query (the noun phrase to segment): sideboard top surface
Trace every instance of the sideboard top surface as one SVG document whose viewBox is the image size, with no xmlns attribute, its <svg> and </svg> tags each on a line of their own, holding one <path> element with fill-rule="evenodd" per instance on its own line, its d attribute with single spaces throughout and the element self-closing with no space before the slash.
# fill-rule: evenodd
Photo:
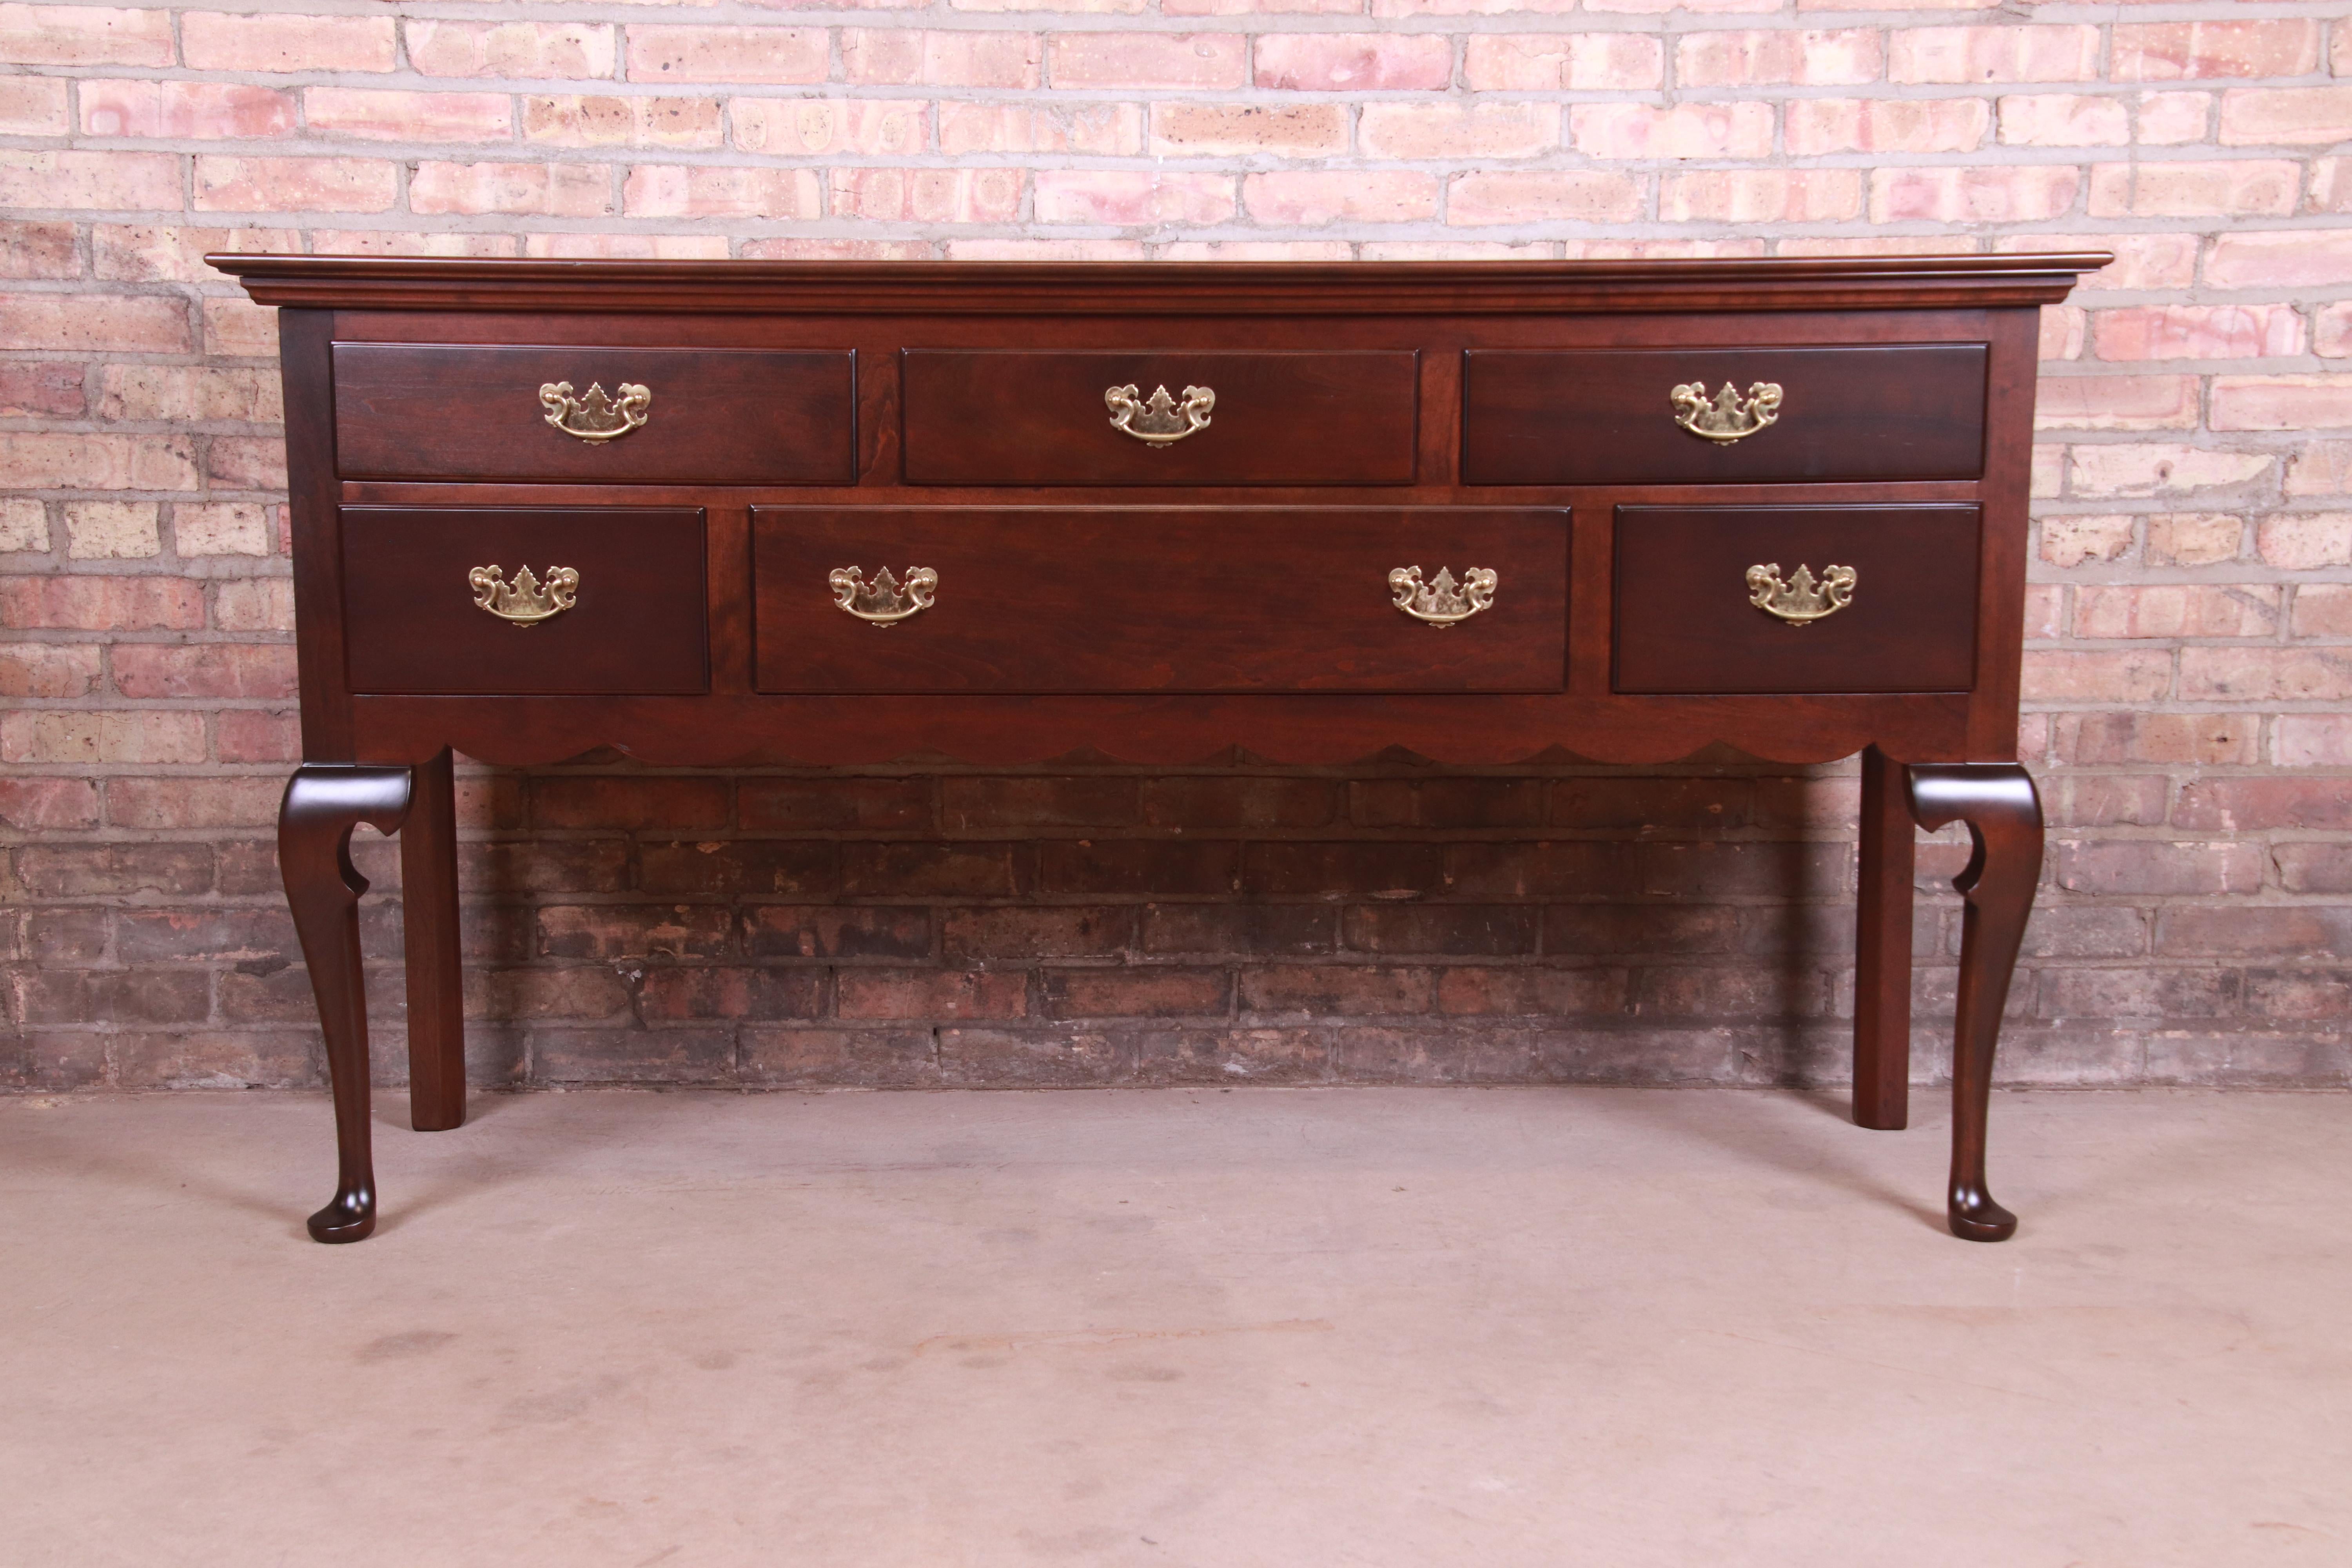
<svg viewBox="0 0 2352 1568">
<path fill-rule="evenodd" d="M 848 314 L 1433 314 L 2043 305 L 2063 300 L 2078 277 L 2113 260 L 2105 251 L 2039 254 L 1612 260 L 1314 263 L 1072 262 L 887 262 L 474 258 L 214 254 L 205 258 L 265 305 L 331 309 Z"/>
</svg>

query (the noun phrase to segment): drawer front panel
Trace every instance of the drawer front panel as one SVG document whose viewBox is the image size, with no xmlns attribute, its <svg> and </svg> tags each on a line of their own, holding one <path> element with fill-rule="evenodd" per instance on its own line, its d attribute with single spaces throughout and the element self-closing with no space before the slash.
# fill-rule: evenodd
<svg viewBox="0 0 2352 1568">
<path fill-rule="evenodd" d="M 1284 509 L 755 510 L 753 515 L 758 689 L 769 692 L 891 692 L 1553 691 L 1562 688 L 1565 661 L 1569 516 L 1566 510 Z M 1422 621 L 1396 606 L 1400 592 L 1426 613 L 1450 614 L 1437 597 L 1391 585 L 1391 573 L 1415 568 L 1429 589 L 1479 567 L 1497 574 L 1490 602 L 1450 626 Z M 844 595 L 867 616 L 903 614 L 894 624 L 868 621 L 838 603 Z M 872 591 L 886 568 L 900 595 Z M 854 568 L 857 583 L 837 589 L 835 573 Z M 919 571 L 932 578 L 921 593 L 906 590 Z"/>
<path fill-rule="evenodd" d="M 1414 481 L 1418 354 L 1413 351 L 1307 353 L 1056 353 L 909 350 L 903 353 L 905 462 L 908 483 L 949 485 L 1105 485 L 1407 484 Z M 1131 386 L 1139 407 L 1119 428 L 1107 393 Z M 1184 411 L 1190 388 L 1205 388 L 1213 398 L 1193 416 Z M 1161 387 L 1169 396 L 1157 409 L 1150 405 Z"/>
<path fill-rule="evenodd" d="M 339 509 L 343 560 L 346 665 L 352 691 L 388 694 L 654 694 L 702 692 L 709 689 L 704 513 L 698 509 L 529 509 L 346 507 Z M 475 578 L 476 568 L 496 568 L 496 580 Z M 568 593 L 559 573 L 577 574 Z M 509 618 L 553 610 L 536 621 Z M 481 606 L 486 597 L 507 615 Z"/>
<path fill-rule="evenodd" d="M 1961 691 L 1973 685 L 1980 512 L 1976 506 L 1924 504 L 1841 507 L 1620 507 L 1615 517 L 1614 686 L 1622 693 Z M 1848 568 L 1853 576 L 1843 588 L 1831 569 Z M 1780 613 L 1753 603 L 1760 595 Z"/>
<path fill-rule="evenodd" d="M 1472 352 L 1466 355 L 1464 477 L 1471 484 L 1704 483 L 1797 480 L 1973 479 L 1982 474 L 1988 354 L 1982 343 L 1783 349 L 1694 349 L 1578 352 Z M 1703 407 L 1675 402 L 1675 388 L 1703 387 Z M 1749 395 L 1759 384 L 1780 388 L 1777 409 Z M 1679 418 L 1736 437 L 1726 441 L 1693 432 Z M 1737 405 L 1717 402 L 1727 384 Z"/>
<path fill-rule="evenodd" d="M 332 351 L 338 469 L 346 478 L 436 479 L 823 484 L 856 483 L 852 353 L 337 342 Z M 640 408 L 628 403 L 625 386 L 642 387 L 647 395 Z"/>
</svg>

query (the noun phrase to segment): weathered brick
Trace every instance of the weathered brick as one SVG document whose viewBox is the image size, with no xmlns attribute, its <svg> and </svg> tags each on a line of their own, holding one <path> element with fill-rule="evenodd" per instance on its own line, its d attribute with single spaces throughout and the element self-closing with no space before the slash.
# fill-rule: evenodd
<svg viewBox="0 0 2352 1568">
<path fill-rule="evenodd" d="M 1247 77 L 1246 40 L 1239 34 L 1180 34 L 1110 32 L 1055 34 L 1050 41 L 1048 69 L 1055 89 L 1234 89 L 1244 86 Z M 1037 85 L 1034 53 L 1021 79 L 972 84 L 1027 87 Z"/>
<path fill-rule="evenodd" d="M 168 153 L 137 152 L 0 150 L 0 205 L 20 209 L 70 208 L 120 211 L 181 207 L 179 158 Z"/>
<path fill-rule="evenodd" d="M 616 959 L 647 957 L 707 958 L 725 956 L 731 943 L 733 917 L 721 906 L 632 904 L 628 905 L 551 906 L 539 910 L 537 950 L 541 956 L 557 958 Z"/>
<path fill-rule="evenodd" d="M 397 165 L 386 161 L 351 158 L 255 157 L 200 153 L 194 160 L 194 206 L 201 211 L 296 212 L 307 211 L 379 212 L 393 208 L 398 195 Z"/>
<path fill-rule="evenodd" d="M 0 362 L 0 416 L 76 419 L 84 416 L 88 401 L 85 366 L 77 363 L 38 362 Z M 0 498 L 0 541 L 10 542 L 0 546 L 8 550 L 46 547 L 13 542 L 21 537 L 20 523 L 8 520 L 28 507 L 39 509 L 39 502 L 24 498 Z M 0 251 L 10 242 L 5 233 L 0 233 Z"/>
<path fill-rule="evenodd" d="M 739 1034 L 739 1069 L 743 1081 L 769 1085 L 910 1087 L 939 1082 L 939 1065 L 931 1033 L 919 1030 L 810 1028 L 762 1028 L 745 1026 Z"/>
<path fill-rule="evenodd" d="M 551 1084 L 576 1084 L 646 1082 L 667 1084 L 724 1083 L 733 1079 L 735 1049 L 731 1030 L 679 1027 L 646 1030 L 610 1028 L 532 1030 L 531 1057 L 540 1078 Z"/>
<path fill-rule="evenodd" d="M 2210 393 L 2210 426 L 2213 430 L 2303 430 L 2352 426 L 2352 374 L 2298 374 L 2294 375 L 2225 375 L 2214 377 Z"/>
<path fill-rule="evenodd" d="M 2271 829 L 2341 830 L 2352 827 L 2352 794 L 2341 780 L 2289 776 L 2196 779 L 2183 785 L 2173 806 L 2172 825 L 2190 831 L 2243 833 Z"/>
<path fill-rule="evenodd" d="M 2155 443 L 2077 446 L 2068 453 L 2075 492 L 2092 496 L 2144 496 L 2182 493 L 2242 485 L 2260 478 L 2272 468 L 2273 459 L 2263 452 L 2214 449 L 2181 444 Z"/>
<path fill-rule="evenodd" d="M 828 38 L 824 29 L 795 27 L 679 26 L 631 26 L 628 34 L 628 73 L 633 81 L 781 84 L 822 82 L 828 74 Z"/>
<path fill-rule="evenodd" d="M 1232 1008 L 1233 979 L 1227 970 L 1150 966 L 1047 969 L 1041 977 L 1044 1016 L 1060 1018 L 1223 1016 Z"/>
<path fill-rule="evenodd" d="M 197 629 L 204 626 L 203 589 L 201 584 L 175 577 L 67 575 L 0 579 L 0 626 L 16 628 L 50 628 L 102 631 Z"/>
<path fill-rule="evenodd" d="M 1050 906 L 1017 905 L 961 908 L 945 910 L 940 921 L 943 953 L 950 963 L 974 965 L 1048 958 L 1109 958 L 1123 955 L 1135 945 L 1133 910 L 1113 906 Z M 924 952 L 910 952 L 899 956 L 920 957 Z"/>
<path fill-rule="evenodd" d="M 1492 104 L 1381 102 L 1365 103 L 1359 111 L 1358 137 L 1363 153 L 1379 158 L 1411 159 L 1528 157 L 1549 151 L 1559 143 L 1559 111 L 1549 105 L 1527 103 Z"/>
<path fill-rule="evenodd" d="M 1034 89 L 1040 85 L 1044 41 L 1034 34 L 970 31 L 927 31 L 843 28 L 838 38 L 846 81 L 861 85 L 919 85 L 952 88 Z M 1057 58 L 1054 85 L 1058 89 L 1087 84 L 1064 73 Z M 1116 45 L 1122 35 L 1076 35 Z M 1144 85 L 1139 83 L 1106 82 L 1101 85 Z M 1236 42 L 1234 63 L 1238 68 L 1238 47 Z"/>
<path fill-rule="evenodd" d="M 1670 176 L 1661 184 L 1658 216 L 1664 221 L 1706 221 L 1740 224 L 1840 221 L 1858 216 L 1863 202 L 1862 172 L 1841 169 L 1791 170 L 1710 170 Z"/>
<path fill-rule="evenodd" d="M 665 165 L 636 165 L 629 171 L 623 191 L 623 208 L 632 217 L 814 219 L 823 215 L 821 184 L 813 170 Z M 604 193 L 583 188 L 577 197 L 583 203 L 605 203 Z"/>
<path fill-rule="evenodd" d="M 1972 152 L 1983 143 L 1991 123 L 1991 107 L 1982 99 L 1806 99 L 1791 100 L 1786 105 L 1785 142 L 1790 153 L 1801 156 L 1853 152 Z"/>
<path fill-rule="evenodd" d="M 1144 151 L 1144 109 L 1135 104 L 1098 103 L 944 101 L 937 105 L 939 152 L 949 156 L 982 153 L 1134 155 Z M 1154 151 L 1214 153 L 1236 150 L 1209 145 L 1188 146 L 1183 140 L 1206 121 L 1186 118 L 1186 111 L 1199 110 L 1202 115 L 1224 106 L 1151 105 Z M 1169 145 L 1159 144 L 1162 121 L 1171 127 Z M 1345 145 L 1344 116 L 1334 114 L 1341 129 L 1336 147 Z M 1257 110 L 1269 118 L 1278 118 L 1280 110 Z"/>
<path fill-rule="evenodd" d="M 1663 86 L 1664 68 L 1664 46 L 1660 38 L 1633 32 L 1516 35 L 1473 33 L 1465 40 L 1463 73 L 1464 85 L 1474 91 L 1637 90 Z M 1686 74 L 1680 79 L 1686 85 L 1697 85 Z"/>
<path fill-rule="evenodd" d="M 1436 971 L 1424 967 L 1318 963 L 1254 966 L 1241 971 L 1237 1003 L 1244 1013 L 1359 1018 L 1368 1016 L 1425 1014 L 1433 1007 Z"/>
<path fill-rule="evenodd" d="M 739 893 L 788 899 L 813 899 L 832 896 L 841 889 L 841 846 L 828 841 L 786 840 L 708 840 L 697 842 L 646 843 L 639 848 L 637 883 L 639 890 L 656 897 L 711 896 Z M 636 826 L 625 819 L 613 826 Z"/>
<path fill-rule="evenodd" d="M 1258 88 L 1287 90 L 1341 91 L 1443 89 L 1450 83 L 1453 68 L 1452 40 L 1441 35 L 1411 33 L 1340 34 L 1337 33 L 1261 34 L 1255 47 L 1255 82 Z"/>
<path fill-rule="evenodd" d="M 202 1023 L 210 1012 L 209 981 L 202 971 L 158 969 L 97 971 L 42 967 L 20 971 L 8 979 L 16 1017 L 29 1026 L 101 1022 L 117 1027 L 147 1024 Z"/>
<path fill-rule="evenodd" d="M 2279 590 L 2269 585 L 2212 586 L 2199 584 L 2158 584 L 2136 586 L 2085 586 L 2076 591 L 2075 636 L 2087 637 L 2167 638 L 2184 637 L 2267 637 L 2276 632 L 2281 601 Z"/>
<path fill-rule="evenodd" d="M 2187 700 L 2336 701 L 2352 699 L 2352 647 L 2189 647 L 2180 650 L 2179 693 Z"/>
<path fill-rule="evenodd" d="M 0 778 L 0 825 L 23 832 L 68 831 L 95 827 L 99 819 L 99 796 L 93 782 L 84 779 L 62 777 Z"/>
<path fill-rule="evenodd" d="M 836 974 L 836 1015 L 844 1020 L 937 1019 L 940 1020 L 1011 1019 L 1029 1016 L 1026 972 L 852 968 Z"/>
<path fill-rule="evenodd" d="M 2262 846 L 2247 843 L 2174 843 L 2133 839 L 2095 842 L 2062 841 L 2053 847 L 2053 879 L 2058 887 L 2071 892 L 2107 895 L 2245 895 L 2261 889 L 2265 858 Z"/>
<path fill-rule="evenodd" d="M 2086 208 L 2093 217 L 2197 217 L 2285 216 L 2294 210 L 2302 174 L 2301 166 L 2290 161 L 2273 159 L 2231 159 L 2180 163 L 2105 163 L 2093 168 Z"/>
<path fill-rule="evenodd" d="M 921 100 L 737 98 L 728 101 L 735 144 L 745 151 L 787 156 L 850 153 L 890 156 L 921 153 L 929 143 L 929 106 Z M 719 103 L 712 100 L 642 99 L 574 100 L 599 108 L 594 117 L 574 112 L 583 130 L 596 132 L 600 140 L 610 141 L 624 130 L 619 117 L 629 113 L 628 144 L 717 145 L 719 140 Z"/>
<path fill-rule="evenodd" d="M 742 940 L 746 955 L 759 959 L 923 961 L 932 956 L 930 913 L 927 909 L 893 906 L 761 905 L 744 912 Z"/>
<path fill-rule="evenodd" d="M 305 123 L 314 132 L 378 141 L 425 142 L 509 141 L 515 129 L 510 99 L 502 93 L 422 92 L 312 87 L 303 92 Z"/>
<path fill-rule="evenodd" d="M 1025 180 L 1021 170 L 1006 168 L 958 169 L 877 167 L 843 170 L 836 173 L 832 196 L 834 215 L 882 222 L 1003 223 L 1018 217 Z"/>
<path fill-rule="evenodd" d="M 150 559 L 161 554 L 158 510 L 154 503 L 85 502 L 68 502 L 61 510 L 66 526 L 68 556 L 74 560 Z"/>
<path fill-rule="evenodd" d="M 1412 904 L 1356 905 L 1344 910 L 1342 924 L 1343 939 L 1348 949 L 1369 953 L 1488 956 L 1534 953 L 1540 927 L 1540 909 L 1531 905 Z"/>
<path fill-rule="evenodd" d="M 2065 165 L 2024 164 L 2003 166 L 1928 166 L 1878 168 L 1870 176 L 1869 216 L 1876 223 L 1924 220 L 1951 223 L 2027 223 L 2060 217 L 2072 206 L 2080 185 L 2080 171 Z"/>
<path fill-rule="evenodd" d="M 1136 1069 L 1137 1046 L 1131 1039 L 1097 1031 L 1027 1031 L 941 1028 L 937 1035 L 939 1080 L 946 1086 L 1067 1087 L 1120 1082 L 1132 1077 Z"/>
<path fill-rule="evenodd" d="M 604 165 L 501 162 L 465 163 L 428 161 L 418 163 L 409 182 L 410 210 L 424 214 L 532 216 L 558 217 L 593 217 L 608 216 L 614 211 L 611 174 Z"/>
<path fill-rule="evenodd" d="M 613 26 L 541 22 L 494 23 L 410 17 L 404 21 L 406 48 L 412 65 L 425 76 L 441 78 L 468 77 L 583 79 L 610 78 L 615 68 L 617 31 Z"/>
<path fill-rule="evenodd" d="M 1120 895 L 1150 898 L 1229 896 L 1242 888 L 1241 845 L 1217 840 L 1096 839 L 1046 841 L 1037 850 L 1039 889 L 1049 894 L 1087 896 Z M 981 888 L 980 892 L 1008 891 L 1012 889 Z"/>
<path fill-rule="evenodd" d="M 115 827 L 144 831 L 265 826 L 276 823 L 284 785 L 282 778 L 225 777 L 113 778 L 106 783 L 106 820 Z"/>
<path fill-rule="evenodd" d="M 1467 174 L 1454 176 L 1447 186 L 1447 223 L 1458 225 L 1520 225 L 1563 222 L 1625 222 L 1638 215 L 1643 189 L 1636 176 L 1589 170 L 1528 171 Z M 1423 216 L 1416 212 L 1400 210 L 1394 219 Z M 1277 176 L 1253 176 L 1253 184 Z"/>
<path fill-rule="evenodd" d="M 295 99 L 290 93 L 254 85 L 190 80 L 98 80 L 82 81 L 78 93 L 83 132 L 91 136 L 160 139 L 258 139 L 291 133 L 295 123 Z"/>
<path fill-rule="evenodd" d="M 0 59 L 15 64 L 40 66 L 124 65 L 166 67 L 173 64 L 172 14 L 161 9 L 11 4 L 0 6 Z"/>
<path fill-rule="evenodd" d="M 1759 84 L 1823 86 L 1866 82 L 1879 79 L 1886 60 L 1881 34 L 1869 28 L 1751 31 L 1727 30 L 1690 33 L 1676 41 L 1675 80 L 1684 87 L 1740 86 Z"/>
<path fill-rule="evenodd" d="M 2249 764 L 2256 763 L 2260 724 L 2246 715 L 2206 713 L 2153 713 L 2136 711 L 2105 711 L 2061 716 L 2054 731 L 2053 752 L 2063 761 L 2084 764 L 2149 763 L 2208 765 Z"/>
<path fill-rule="evenodd" d="M 1435 215 L 1439 184 L 1434 174 L 1409 171 L 1342 171 L 1295 170 L 1248 174 L 1243 181 L 1243 200 L 1249 216 L 1261 223 L 1313 226 L 1339 222 L 1395 223 L 1426 219 Z"/>
<path fill-rule="evenodd" d="M 2092 315 L 2094 337 L 2099 357 L 2109 360 L 2172 359 L 2232 359 L 2303 353 L 2306 342 L 2301 317 L 2292 307 L 2281 305 L 2224 306 L 2162 305 L 2099 310 Z"/>
<path fill-rule="evenodd" d="M 647 972 L 638 990 L 638 1015 L 648 1024 L 726 1019 L 803 1019 L 823 1016 L 825 978 L 820 971 L 786 968 L 695 967 L 659 967 Z"/>
<path fill-rule="evenodd" d="M 2242 21 L 2204 20 L 2120 25 L 2114 29 L 2112 75 L 2116 81 L 2164 81 L 2209 78 L 2259 78 L 2305 75 L 2317 68 L 2319 56 L 2320 24 L 2309 17 Z"/>
<path fill-rule="evenodd" d="M 2023 94 L 2003 97 L 2000 101 L 2000 139 L 2004 144 L 2035 146 L 2125 145 L 2132 140 L 2132 116 L 2127 100 L 2118 98 L 2070 94 Z"/>
<path fill-rule="evenodd" d="M 728 815 L 728 788 L 724 780 L 695 777 L 641 777 L 559 776 L 535 780 L 531 792 L 531 819 L 537 826 L 566 828 L 684 829 L 724 826 Z"/>
<path fill-rule="evenodd" d="M 1294 957 L 1330 954 L 1338 951 L 1336 926 L 1339 911 L 1334 905 L 1234 903 L 1149 905 L 1142 910 L 1141 948 L 1154 956 L 1197 954 Z"/>
</svg>

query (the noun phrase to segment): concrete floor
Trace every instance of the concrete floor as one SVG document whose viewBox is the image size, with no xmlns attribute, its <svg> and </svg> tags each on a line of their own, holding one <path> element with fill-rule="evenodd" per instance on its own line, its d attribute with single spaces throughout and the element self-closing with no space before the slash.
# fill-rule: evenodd
<svg viewBox="0 0 2352 1568">
<path fill-rule="evenodd" d="M 1995 1102 L 1993 1190 L 2024 1218 L 2013 1243 L 1969 1246 L 1943 1233 L 1941 1097 L 1907 1134 L 1861 1132 L 1831 1099 L 1780 1093 L 1539 1089 L 726 1096 L 572 1093 L 478 1100 L 468 1129 L 420 1136 L 385 1096 L 377 1132 L 386 1222 L 360 1247 L 313 1246 L 300 1220 L 331 1189 L 327 1107 L 315 1096 L 0 1100 L 0 1563 L 10 1568 L 392 1568 L 1174 1565 L 1196 1568 L 2129 1567 L 2352 1563 L 2352 1096 L 2009 1093 Z"/>
</svg>

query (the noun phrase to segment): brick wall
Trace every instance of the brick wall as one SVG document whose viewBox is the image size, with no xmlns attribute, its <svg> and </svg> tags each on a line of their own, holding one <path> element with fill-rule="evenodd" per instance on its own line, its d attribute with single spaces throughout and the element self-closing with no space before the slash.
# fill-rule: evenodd
<svg viewBox="0 0 2352 1568">
<path fill-rule="evenodd" d="M 2045 782 L 2054 835 L 2003 1071 L 2018 1081 L 2352 1082 L 2352 22 L 2328 3 L 1857 6 L 1709 0 L 950 0 L 932 5 L 535 5 L 293 0 L 268 13 L 0 3 L 0 956 L 7 982 L 0 1083 L 139 1086 L 316 1082 L 315 1033 L 268 844 L 294 701 L 271 320 L 196 261 L 207 247 L 503 255 L 1384 258 L 2113 247 L 2122 259 L 2047 319 L 2023 752 Z M 480 1081 L 985 1082 L 1836 1078 L 1851 995 L 1852 777 L 1713 763 L 1640 780 L 1559 760 L 1464 774 L 1383 758 L 1349 770 L 1282 769 L 1239 759 L 1174 774 L 1098 766 L 667 775 L 604 761 L 465 783 L 473 1016 Z M 1948 897 L 1922 904 L 1922 1024 L 1946 1021 L 1957 921 Z M 371 840 L 368 942 L 381 966 L 396 953 L 396 868 Z M 375 977 L 383 1038 L 398 1043 L 399 985 Z M 1957 868 L 1949 841 L 1923 856 L 1923 879 Z"/>
</svg>

